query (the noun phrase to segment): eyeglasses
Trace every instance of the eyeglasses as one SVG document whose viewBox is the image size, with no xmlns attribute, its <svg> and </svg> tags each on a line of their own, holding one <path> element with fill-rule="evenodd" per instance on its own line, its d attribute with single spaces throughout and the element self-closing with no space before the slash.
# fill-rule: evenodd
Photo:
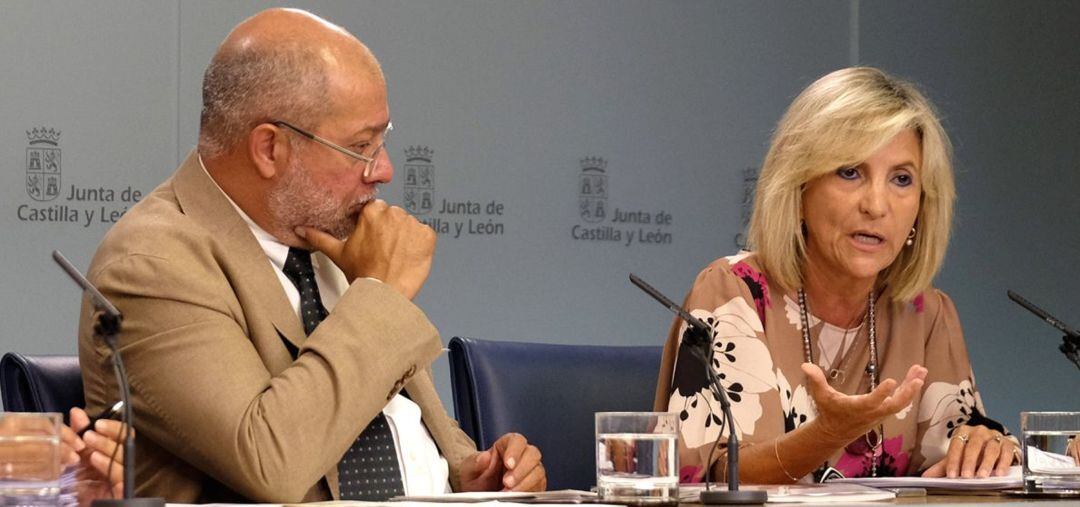
<svg viewBox="0 0 1080 507">
<path fill-rule="evenodd" d="M 305 137 L 344 154 L 365 164 L 363 174 L 365 178 L 369 176 L 377 164 L 377 159 L 380 152 L 385 146 L 385 140 L 386 134 L 393 130 L 393 124 L 389 124 L 381 136 L 383 139 L 370 156 L 355 152 L 326 139 L 284 121 L 278 120 L 270 123 L 279 127 L 287 128 Z"/>
</svg>

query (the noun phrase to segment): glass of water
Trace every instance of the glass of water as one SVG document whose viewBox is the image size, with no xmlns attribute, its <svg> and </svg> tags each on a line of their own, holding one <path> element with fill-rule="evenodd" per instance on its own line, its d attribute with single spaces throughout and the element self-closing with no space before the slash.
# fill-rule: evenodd
<svg viewBox="0 0 1080 507">
<path fill-rule="evenodd" d="M 617 503 L 640 504 L 673 504 L 678 502 L 678 464 L 677 455 L 678 415 L 673 413 L 633 412 L 602 412 L 596 414 L 596 440 L 597 488 L 600 499 Z"/>
<path fill-rule="evenodd" d="M 1021 412 L 1021 425 L 1023 458 L 1023 478 L 1026 491 L 1033 492 L 1045 491 L 1062 492 L 1071 490 L 1080 491 L 1080 412 Z"/>
<path fill-rule="evenodd" d="M 63 417 L 57 413 L 0 413 L 0 505 L 56 505 L 60 492 L 60 431 Z"/>
</svg>

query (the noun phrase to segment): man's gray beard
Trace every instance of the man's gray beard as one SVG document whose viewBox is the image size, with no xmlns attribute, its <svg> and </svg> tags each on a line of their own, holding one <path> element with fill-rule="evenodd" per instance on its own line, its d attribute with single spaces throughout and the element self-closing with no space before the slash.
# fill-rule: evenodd
<svg viewBox="0 0 1080 507">
<path fill-rule="evenodd" d="M 370 194 L 355 201 L 346 206 L 339 206 L 330 192 L 318 186 L 307 171 L 294 161 L 289 172 L 269 194 L 269 211 L 275 223 L 290 231 L 299 226 L 305 226 L 321 230 L 341 240 L 347 239 L 354 230 L 361 205 L 373 199 L 377 193 L 377 189 Z"/>
</svg>

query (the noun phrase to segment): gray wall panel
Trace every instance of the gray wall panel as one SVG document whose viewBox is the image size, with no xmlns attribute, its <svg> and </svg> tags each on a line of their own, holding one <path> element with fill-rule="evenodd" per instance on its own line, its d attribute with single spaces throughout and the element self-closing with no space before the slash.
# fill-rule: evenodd
<svg viewBox="0 0 1080 507">
<path fill-rule="evenodd" d="M 1056 349 L 1061 335 L 1006 298 L 1006 289 L 1013 289 L 1075 327 L 1079 324 L 1080 272 L 1075 261 L 1080 250 L 1080 145 L 1076 144 L 1080 125 L 1080 30 L 1080 4 L 1073 2 L 1001 2 L 862 2 L 860 16 L 861 61 L 882 66 L 921 84 L 939 107 L 955 144 L 958 191 L 956 227 L 946 265 L 937 283 L 956 302 L 982 396 L 992 416 L 1001 418 L 1016 431 L 1021 410 L 1080 409 L 1076 391 L 1078 372 Z"/>
<path fill-rule="evenodd" d="M 87 266 L 97 243 L 110 224 L 101 220 L 101 209 L 105 210 L 106 220 L 133 204 L 121 198 L 128 187 L 146 193 L 169 174 L 173 165 L 176 139 L 176 20 L 172 3 L 111 1 L 74 5 L 68 2 L 4 2 L 0 21 L 0 139 L 0 166 L 4 167 L 0 227 L 7 239 L 0 246 L 0 258 L 5 259 L 0 304 L 4 317 L 3 348 L 35 353 L 73 353 L 80 296 L 72 282 L 56 267 L 49 255 L 52 249 L 62 249 L 77 265 Z M 58 168 L 50 176 L 60 175 L 56 192 L 31 196 L 28 178 L 45 176 L 28 169 L 28 151 L 60 153 Z M 26 131 L 42 127 L 60 132 L 57 144 L 31 143 Z M 77 213 L 77 222 L 56 221 L 72 212 Z M 76 199 L 68 198 L 76 187 Z"/>
</svg>

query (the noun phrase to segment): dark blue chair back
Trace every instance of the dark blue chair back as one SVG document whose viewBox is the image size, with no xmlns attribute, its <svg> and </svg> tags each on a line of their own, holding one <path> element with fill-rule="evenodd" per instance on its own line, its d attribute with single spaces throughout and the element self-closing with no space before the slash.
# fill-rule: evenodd
<svg viewBox="0 0 1080 507">
<path fill-rule="evenodd" d="M 662 351 L 661 346 L 640 346 L 624 347 L 544 344 L 491 341 L 456 337 L 450 341 L 449 357 L 455 412 L 463 430 L 473 438 L 481 449 L 486 449 L 500 436 L 509 432 L 521 433 L 542 452 L 550 489 L 588 489 L 595 485 L 595 413 L 605 411 L 651 411 L 654 397 Z"/>
<path fill-rule="evenodd" d="M 32 356 L 15 353 L 6 353 L 0 361 L 0 390 L 2 394 L 4 411 L 17 412 L 58 412 L 64 414 L 66 419 L 68 410 L 73 407 L 85 407 L 81 372 L 77 356 Z"/>
</svg>

